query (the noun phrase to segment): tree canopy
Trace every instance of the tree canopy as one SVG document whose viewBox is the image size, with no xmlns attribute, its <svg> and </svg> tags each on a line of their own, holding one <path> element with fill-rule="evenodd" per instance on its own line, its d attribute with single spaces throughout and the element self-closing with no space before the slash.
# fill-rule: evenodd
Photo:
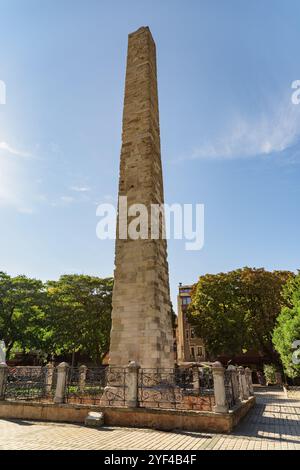
<svg viewBox="0 0 300 470">
<path fill-rule="evenodd" d="M 28 278 L 24 276 L 10 277 L 7 273 L 0 272 L 0 338 L 6 342 L 8 358 L 12 348 L 17 348 L 25 351 L 36 350 L 48 355 L 55 355 L 78 352 L 88 355 L 94 361 L 100 363 L 104 354 L 108 351 L 111 322 L 111 309 L 113 278 L 107 278 L 103 279 L 85 275 L 64 275 L 57 281 L 49 281 L 45 283 L 39 280 Z"/>
<path fill-rule="evenodd" d="M 51 281 L 47 283 L 48 303 L 47 309 L 48 327 L 51 332 L 51 340 L 52 352 L 58 353 L 77 352 L 79 351 L 88 355 L 96 362 L 100 363 L 104 354 L 108 351 L 111 323 L 111 310 L 113 278 L 103 279 L 86 275 L 64 275 L 57 281 Z"/>
<path fill-rule="evenodd" d="M 197 335 L 203 338 L 207 351 L 213 356 L 224 354 L 238 354 L 254 348 L 273 357 L 274 351 L 272 344 L 272 334 L 276 320 L 285 301 L 281 294 L 282 287 L 293 274 L 287 271 L 268 271 L 262 268 L 247 268 L 239 269 L 226 273 L 202 275 L 192 291 L 192 300 L 188 315 Z"/>
<path fill-rule="evenodd" d="M 299 271 L 296 277 L 289 279 L 288 283 L 284 286 L 283 293 L 286 303 L 282 308 L 280 315 L 278 316 L 276 325 L 273 336 L 273 340 L 274 346 L 280 356 L 285 372 L 289 377 L 294 378 L 300 375 L 300 363 L 299 345 L 293 348 L 293 343 L 300 340 L 300 274 Z"/>
<path fill-rule="evenodd" d="M 18 343 L 19 347 L 24 350 L 28 348 L 39 349 L 44 339 L 44 331 L 42 327 L 45 319 L 44 307 L 46 302 L 46 290 L 41 280 L 31 279 L 24 276 L 11 277 L 4 272 L 0 272 L 0 338 L 6 342 L 8 356 L 15 343 Z"/>
</svg>

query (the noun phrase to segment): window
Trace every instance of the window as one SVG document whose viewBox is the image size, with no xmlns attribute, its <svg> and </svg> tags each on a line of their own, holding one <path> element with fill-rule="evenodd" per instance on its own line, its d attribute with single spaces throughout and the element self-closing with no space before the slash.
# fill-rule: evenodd
<svg viewBox="0 0 300 470">
<path fill-rule="evenodd" d="M 194 338 L 195 337 L 195 333 L 193 328 L 191 328 L 191 338 Z"/>
<path fill-rule="evenodd" d="M 191 303 L 191 298 L 189 297 L 183 297 L 182 300 L 182 305 L 187 305 Z"/>
<path fill-rule="evenodd" d="M 186 338 L 189 339 L 189 331 L 187 328 L 186 333 Z"/>
<path fill-rule="evenodd" d="M 192 290 L 189 288 L 181 288 L 180 291 L 180 293 L 188 293 Z"/>
<path fill-rule="evenodd" d="M 197 349 L 197 353 L 198 357 L 202 357 L 203 355 L 203 348 L 200 346 L 198 346 Z"/>
<path fill-rule="evenodd" d="M 195 348 L 193 347 L 192 346 L 190 350 L 191 356 L 194 360 L 195 356 Z"/>
</svg>

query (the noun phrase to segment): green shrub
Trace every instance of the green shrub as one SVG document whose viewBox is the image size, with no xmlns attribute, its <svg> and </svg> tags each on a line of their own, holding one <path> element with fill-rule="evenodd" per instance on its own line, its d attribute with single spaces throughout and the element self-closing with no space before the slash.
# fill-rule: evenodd
<svg viewBox="0 0 300 470">
<path fill-rule="evenodd" d="M 276 375 L 277 369 L 275 365 L 273 364 L 265 364 L 264 367 L 264 375 L 266 380 L 266 384 L 276 384 Z"/>
</svg>

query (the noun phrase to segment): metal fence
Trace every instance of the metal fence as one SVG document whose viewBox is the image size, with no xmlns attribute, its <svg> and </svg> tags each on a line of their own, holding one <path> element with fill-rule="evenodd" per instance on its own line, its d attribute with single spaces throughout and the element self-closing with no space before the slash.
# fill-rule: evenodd
<svg viewBox="0 0 300 470">
<path fill-rule="evenodd" d="M 27 367 L 19 366 L 17 367 L 12 367 L 8 368 L 8 372 L 5 390 L 5 399 L 24 400 L 40 400 L 49 397 L 49 399 L 54 396 L 55 386 L 53 379 L 50 386 L 48 379 L 48 369 L 45 367 Z M 55 372 L 53 369 L 53 375 Z"/>
<path fill-rule="evenodd" d="M 209 368 L 192 367 L 188 368 L 162 369 L 140 369 L 138 380 L 138 401 L 140 407 L 159 408 L 164 408 L 202 410 L 211 410 L 214 403 L 214 392 L 212 372 Z"/>
<path fill-rule="evenodd" d="M 194 365 L 187 367 L 176 367 L 172 369 L 146 369 L 137 367 L 133 370 L 128 367 L 88 367 L 84 366 L 73 368 L 64 363 L 56 367 L 49 365 L 45 367 L 8 367 L 2 379 L 2 392 L 0 389 L 0 398 L 8 400 L 26 400 L 48 402 L 67 403 L 107 406 L 152 408 L 186 410 L 211 411 L 220 408 L 220 401 L 216 404 L 216 396 L 224 395 L 221 404 L 222 413 L 227 409 L 232 409 L 242 400 L 249 398 L 249 377 L 245 373 L 244 368 L 223 369 L 221 365 L 216 367 L 202 367 Z M 218 394 L 215 394 L 215 386 L 220 388 Z"/>
<path fill-rule="evenodd" d="M 67 373 L 65 396 L 65 401 L 69 403 L 73 402 L 98 404 L 100 398 L 106 385 L 105 368 L 70 368 Z"/>
<path fill-rule="evenodd" d="M 126 406 L 126 368 L 121 368 L 111 367 L 109 368 L 104 366 L 100 367 L 94 367 L 88 368 L 84 366 L 77 368 L 72 368 L 68 371 L 66 383 L 65 401 L 68 403 L 91 404 L 96 405 L 104 404 L 108 406 L 115 405 L 122 406 Z"/>
<path fill-rule="evenodd" d="M 236 399 L 234 387 L 233 375 L 231 370 L 225 370 L 224 375 L 225 394 L 227 403 L 229 408 L 233 408 L 234 407 L 236 403 Z"/>
</svg>

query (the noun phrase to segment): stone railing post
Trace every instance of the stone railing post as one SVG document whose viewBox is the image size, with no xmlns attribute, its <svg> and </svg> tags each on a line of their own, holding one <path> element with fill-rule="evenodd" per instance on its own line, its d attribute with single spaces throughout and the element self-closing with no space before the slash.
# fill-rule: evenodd
<svg viewBox="0 0 300 470">
<path fill-rule="evenodd" d="M 82 391 L 84 390 L 86 381 L 87 369 L 88 369 L 87 366 L 83 365 L 82 364 L 79 368 L 79 390 Z"/>
<path fill-rule="evenodd" d="M 125 373 L 126 373 L 126 377 L 125 379 L 127 387 L 127 406 L 129 407 L 136 408 L 138 405 L 138 378 L 139 370 L 140 366 L 134 361 L 131 361 L 127 367 Z"/>
<path fill-rule="evenodd" d="M 252 378 L 252 373 L 251 369 L 247 367 L 245 370 L 246 380 L 248 385 L 249 395 L 252 396 L 254 395 L 254 392 Z"/>
<path fill-rule="evenodd" d="M 214 412 L 221 413 L 228 413 L 228 404 L 227 404 L 225 388 L 224 373 L 225 370 L 220 362 L 215 362 L 212 366 L 214 385 L 215 406 L 213 407 Z"/>
<path fill-rule="evenodd" d="M 200 389 L 200 375 L 198 366 L 194 366 L 192 369 L 193 377 L 193 388 L 196 393 L 199 393 Z"/>
<path fill-rule="evenodd" d="M 249 390 L 247 385 L 244 367 L 240 366 L 238 368 L 238 374 L 240 390 L 240 398 L 243 402 L 243 400 L 248 400 L 249 398 Z"/>
<path fill-rule="evenodd" d="M 45 376 L 45 389 L 46 395 L 52 394 L 51 393 L 53 381 L 54 371 L 54 365 L 51 363 L 50 363 L 45 366 L 46 371 Z"/>
<path fill-rule="evenodd" d="M 238 373 L 237 369 L 234 365 L 230 365 L 226 368 L 231 372 L 232 384 L 234 397 L 234 401 L 236 405 L 240 403 L 239 383 L 238 380 Z"/>
<path fill-rule="evenodd" d="M 7 364 L 3 363 L 1 363 L 0 366 L 0 400 L 4 400 L 5 396 L 6 385 L 8 373 L 8 368 Z"/>
<path fill-rule="evenodd" d="M 67 377 L 69 366 L 67 363 L 63 362 L 57 366 L 57 381 L 54 402 L 55 403 L 59 404 L 64 402 L 66 389 Z"/>
</svg>

